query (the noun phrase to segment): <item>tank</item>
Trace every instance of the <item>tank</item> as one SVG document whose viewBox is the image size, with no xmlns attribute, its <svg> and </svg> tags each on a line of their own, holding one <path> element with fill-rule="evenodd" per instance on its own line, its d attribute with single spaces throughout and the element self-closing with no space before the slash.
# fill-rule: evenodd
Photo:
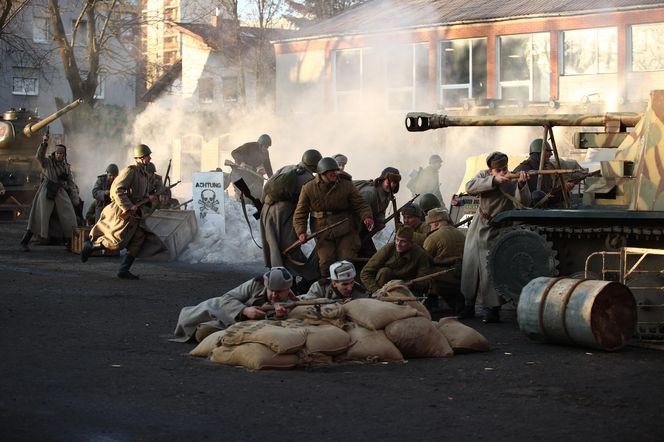
<svg viewBox="0 0 664 442">
<path fill-rule="evenodd" d="M 42 120 L 35 112 L 22 108 L 16 109 L 12 108 L 4 112 L 0 121 L 0 179 L 5 189 L 5 194 L 0 196 L 0 204 L 21 205 L 29 205 L 39 185 L 40 179 L 40 168 L 35 158 L 36 150 L 47 127 L 50 123 L 79 106 L 83 101 L 80 98 Z"/>
<path fill-rule="evenodd" d="M 590 255 L 597 252 L 617 252 L 625 247 L 638 248 L 664 248 L 664 131 L 664 90 L 655 90 L 650 93 L 649 103 L 643 113 L 611 113 L 596 115 L 493 116 L 450 116 L 417 112 L 409 113 L 406 118 L 406 129 L 412 132 L 459 126 L 541 126 L 550 139 L 554 153 L 553 164 L 560 160 L 552 128 L 556 126 L 579 126 L 579 132 L 575 134 L 573 143 L 575 148 L 606 147 L 615 148 L 615 159 L 601 162 L 599 176 L 585 178 L 583 189 L 564 202 L 561 208 L 555 208 L 505 211 L 490 221 L 502 229 L 489 246 L 488 268 L 494 287 L 506 298 L 517 302 L 524 286 L 537 277 L 561 276 L 618 279 L 619 272 L 607 272 L 608 264 L 600 259 L 587 261 Z M 659 287 L 662 281 L 656 281 L 664 267 L 664 257 L 654 255 L 643 268 L 643 273 L 632 273 L 632 281 L 651 278 L 650 284 Z M 583 127 L 604 127 L 603 131 L 584 132 Z M 664 305 L 664 297 L 650 304 Z M 455 200 L 463 202 L 465 197 L 461 194 Z M 664 327 L 659 336 L 664 343 Z M 638 303 L 640 294 L 634 292 Z M 472 204 L 471 198 L 466 197 L 468 204 Z"/>
</svg>

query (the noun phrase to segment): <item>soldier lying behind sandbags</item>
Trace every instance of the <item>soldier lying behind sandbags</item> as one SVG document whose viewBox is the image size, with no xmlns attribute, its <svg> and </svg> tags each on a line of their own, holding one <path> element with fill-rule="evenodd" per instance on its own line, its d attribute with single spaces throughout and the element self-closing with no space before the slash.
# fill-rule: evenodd
<svg viewBox="0 0 664 442">
<path fill-rule="evenodd" d="M 307 293 L 299 297 L 301 300 L 322 298 L 342 301 L 369 297 L 370 295 L 365 288 L 355 281 L 356 274 L 356 270 L 354 266 L 351 262 L 345 260 L 343 261 L 338 261 L 330 265 L 330 278 L 325 278 L 318 281 L 312 285 Z"/>
</svg>

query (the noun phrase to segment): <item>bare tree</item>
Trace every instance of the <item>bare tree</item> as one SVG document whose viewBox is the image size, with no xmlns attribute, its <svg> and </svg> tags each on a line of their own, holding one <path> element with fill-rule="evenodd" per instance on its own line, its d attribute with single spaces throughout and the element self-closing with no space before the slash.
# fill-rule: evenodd
<svg viewBox="0 0 664 442">
<path fill-rule="evenodd" d="M 351 7 L 364 2 L 365 0 L 285 0 L 292 13 L 284 15 L 284 18 L 299 28 L 333 16 Z"/>
</svg>

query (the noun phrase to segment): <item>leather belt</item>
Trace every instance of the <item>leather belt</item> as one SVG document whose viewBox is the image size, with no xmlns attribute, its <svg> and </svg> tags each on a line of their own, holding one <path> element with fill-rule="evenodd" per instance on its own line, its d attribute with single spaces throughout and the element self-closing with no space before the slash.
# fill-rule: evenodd
<svg viewBox="0 0 664 442">
<path fill-rule="evenodd" d="M 330 216 L 346 212 L 344 211 L 311 211 L 311 216 L 317 219 L 321 219 L 327 217 L 325 216 Z"/>
<path fill-rule="evenodd" d="M 485 212 L 480 208 L 479 209 L 479 214 L 481 217 L 482 218 L 490 222 L 491 221 L 493 217 Z"/>
</svg>

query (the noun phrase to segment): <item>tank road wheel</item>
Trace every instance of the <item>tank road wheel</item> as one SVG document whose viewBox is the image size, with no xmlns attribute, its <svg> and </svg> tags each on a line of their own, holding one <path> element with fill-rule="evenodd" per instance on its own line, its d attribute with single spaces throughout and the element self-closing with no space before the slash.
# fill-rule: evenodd
<svg viewBox="0 0 664 442">
<path fill-rule="evenodd" d="M 556 267 L 558 263 L 556 259 L 557 252 L 552 247 L 552 243 L 547 241 L 544 235 L 540 234 L 536 229 L 532 230 L 526 227 L 521 226 L 504 230 L 489 244 L 488 265 L 488 271 L 491 282 L 498 293 L 507 299 L 518 303 L 522 288 L 533 279 L 540 276 L 552 277 L 558 274 Z"/>
</svg>

